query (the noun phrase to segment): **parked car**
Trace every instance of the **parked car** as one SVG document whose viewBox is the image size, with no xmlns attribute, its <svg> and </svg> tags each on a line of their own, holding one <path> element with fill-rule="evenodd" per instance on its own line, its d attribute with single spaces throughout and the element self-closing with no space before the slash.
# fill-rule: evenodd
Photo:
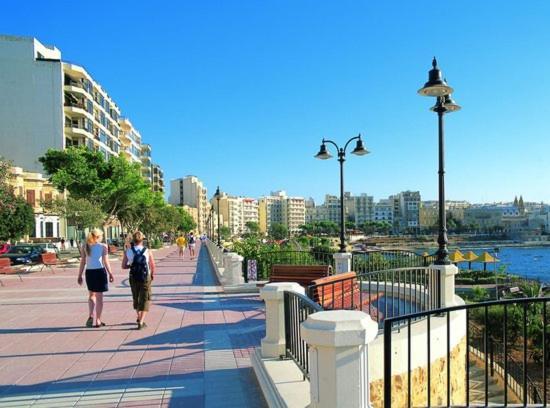
<svg viewBox="0 0 550 408">
<path fill-rule="evenodd" d="M 55 244 L 49 243 L 36 243 L 34 244 L 29 244 L 31 245 L 40 247 L 45 252 L 55 253 L 57 254 L 59 253 L 59 249 Z"/>
<path fill-rule="evenodd" d="M 19 245 L 15 245 L 10 248 L 7 253 L 0 255 L 1 258 L 9 258 L 12 265 L 29 264 L 39 261 L 40 255 L 44 252 L 41 247 L 34 245 L 24 244 Z"/>
<path fill-rule="evenodd" d="M 6 243 L 2 244 L 0 244 L 0 255 L 6 253 L 10 249 L 11 245 Z"/>
</svg>

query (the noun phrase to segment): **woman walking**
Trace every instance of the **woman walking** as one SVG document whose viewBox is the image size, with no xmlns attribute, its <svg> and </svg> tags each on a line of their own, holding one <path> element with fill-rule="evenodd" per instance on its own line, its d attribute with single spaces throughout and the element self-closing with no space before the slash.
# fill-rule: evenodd
<svg viewBox="0 0 550 408">
<path fill-rule="evenodd" d="M 137 330 L 147 327 L 145 320 L 146 315 L 149 310 L 150 302 L 152 296 L 151 283 L 154 278 L 155 272 L 155 265 L 153 255 L 143 244 L 144 236 L 141 231 L 136 231 L 133 235 L 133 243 L 132 247 L 124 252 L 122 263 L 122 269 L 130 269 L 129 283 L 131 287 L 133 302 L 133 307 L 137 314 Z"/>
<path fill-rule="evenodd" d="M 82 286 L 83 280 L 82 276 L 85 269 L 85 279 L 89 294 L 88 302 L 89 306 L 89 317 L 86 322 L 86 327 L 100 327 L 106 324 L 101 320 L 103 308 L 103 292 L 108 291 L 108 282 L 113 282 L 114 279 L 109 262 L 107 246 L 101 243 L 103 232 L 98 229 L 93 229 L 88 235 L 86 243 L 81 247 L 81 258 L 77 283 Z M 94 326 L 94 312 L 96 317 Z"/>
</svg>

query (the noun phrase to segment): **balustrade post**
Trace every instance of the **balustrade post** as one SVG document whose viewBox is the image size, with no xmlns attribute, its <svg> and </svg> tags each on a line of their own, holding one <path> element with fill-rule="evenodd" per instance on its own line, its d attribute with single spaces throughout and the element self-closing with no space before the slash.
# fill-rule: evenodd
<svg viewBox="0 0 550 408">
<path fill-rule="evenodd" d="M 440 306 L 441 308 L 448 307 L 456 305 L 455 298 L 455 276 L 458 272 L 458 267 L 452 264 L 450 265 L 430 265 L 430 268 L 439 275 L 432 275 L 431 278 L 438 282 L 439 288 Z"/>
<path fill-rule="evenodd" d="M 310 384 L 311 408 L 355 407 L 359 408 L 370 407 L 370 397 L 368 363 L 368 344 L 375 339 L 378 332 L 378 326 L 367 314 L 357 311 L 340 310 L 336 311 L 325 311 L 311 314 L 301 326 L 301 333 L 303 338 L 309 345 Z"/>
<path fill-rule="evenodd" d="M 284 291 L 292 291 L 304 295 L 306 290 L 297 283 L 289 282 L 283 283 L 273 283 L 267 284 L 261 289 L 260 294 L 261 298 L 265 301 L 265 317 L 266 335 L 261 341 L 261 353 L 264 358 L 270 357 L 275 358 L 286 354 L 285 349 L 286 344 L 285 333 L 285 324 Z"/>
<path fill-rule="evenodd" d="M 351 272 L 352 254 L 350 253 L 334 253 L 333 255 L 335 262 L 335 269 L 334 273 L 337 274 Z"/>
</svg>

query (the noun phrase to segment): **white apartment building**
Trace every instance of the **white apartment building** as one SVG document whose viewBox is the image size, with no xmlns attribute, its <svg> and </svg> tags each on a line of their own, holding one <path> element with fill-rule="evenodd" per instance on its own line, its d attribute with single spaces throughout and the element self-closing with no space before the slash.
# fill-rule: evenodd
<svg viewBox="0 0 550 408">
<path fill-rule="evenodd" d="M 247 231 L 246 225 L 248 222 L 252 222 L 259 223 L 259 205 L 258 200 L 251 198 L 242 198 L 242 205 L 243 217 L 242 215 L 243 223 L 243 231 Z"/>
<path fill-rule="evenodd" d="M 305 224 L 306 209 L 305 208 L 305 199 L 302 197 L 288 197 L 285 191 L 272 192 L 270 196 L 260 198 L 259 203 L 259 224 L 261 233 L 267 233 L 273 224 L 278 223 L 285 225 L 292 236 L 300 231 L 300 226 Z"/>
<path fill-rule="evenodd" d="M 207 221 L 209 214 L 210 206 L 207 199 L 207 191 L 202 182 L 195 176 L 190 175 L 182 178 L 171 180 L 170 189 L 169 203 L 173 205 L 183 206 L 186 205 L 193 208 L 197 208 L 197 215 L 198 221 L 197 226 L 200 234 L 207 231 Z"/>
<path fill-rule="evenodd" d="M 119 107 L 102 87 L 87 71 L 83 66 L 63 61 L 61 53 L 56 47 L 42 44 L 36 38 L 0 35 L 0 135 L 1 154 L 13 161 L 15 165 L 31 172 L 42 172 L 43 168 L 37 159 L 51 148 L 60 150 L 72 146 L 84 146 L 100 152 L 108 159 L 113 156 L 123 155 L 135 162 L 139 162 L 141 137 L 128 119 L 122 119 Z"/>
</svg>

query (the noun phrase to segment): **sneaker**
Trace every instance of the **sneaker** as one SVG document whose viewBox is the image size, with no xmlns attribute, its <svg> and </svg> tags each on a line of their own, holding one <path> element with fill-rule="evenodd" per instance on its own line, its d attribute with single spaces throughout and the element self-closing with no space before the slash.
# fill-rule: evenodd
<svg viewBox="0 0 550 408">
<path fill-rule="evenodd" d="M 93 326 L 93 318 L 91 317 L 89 317 L 86 322 L 86 324 L 85 324 L 87 328 L 92 328 Z"/>
<path fill-rule="evenodd" d="M 138 330 L 145 329 L 147 326 L 148 325 L 144 322 L 140 323 L 138 323 Z"/>
</svg>

